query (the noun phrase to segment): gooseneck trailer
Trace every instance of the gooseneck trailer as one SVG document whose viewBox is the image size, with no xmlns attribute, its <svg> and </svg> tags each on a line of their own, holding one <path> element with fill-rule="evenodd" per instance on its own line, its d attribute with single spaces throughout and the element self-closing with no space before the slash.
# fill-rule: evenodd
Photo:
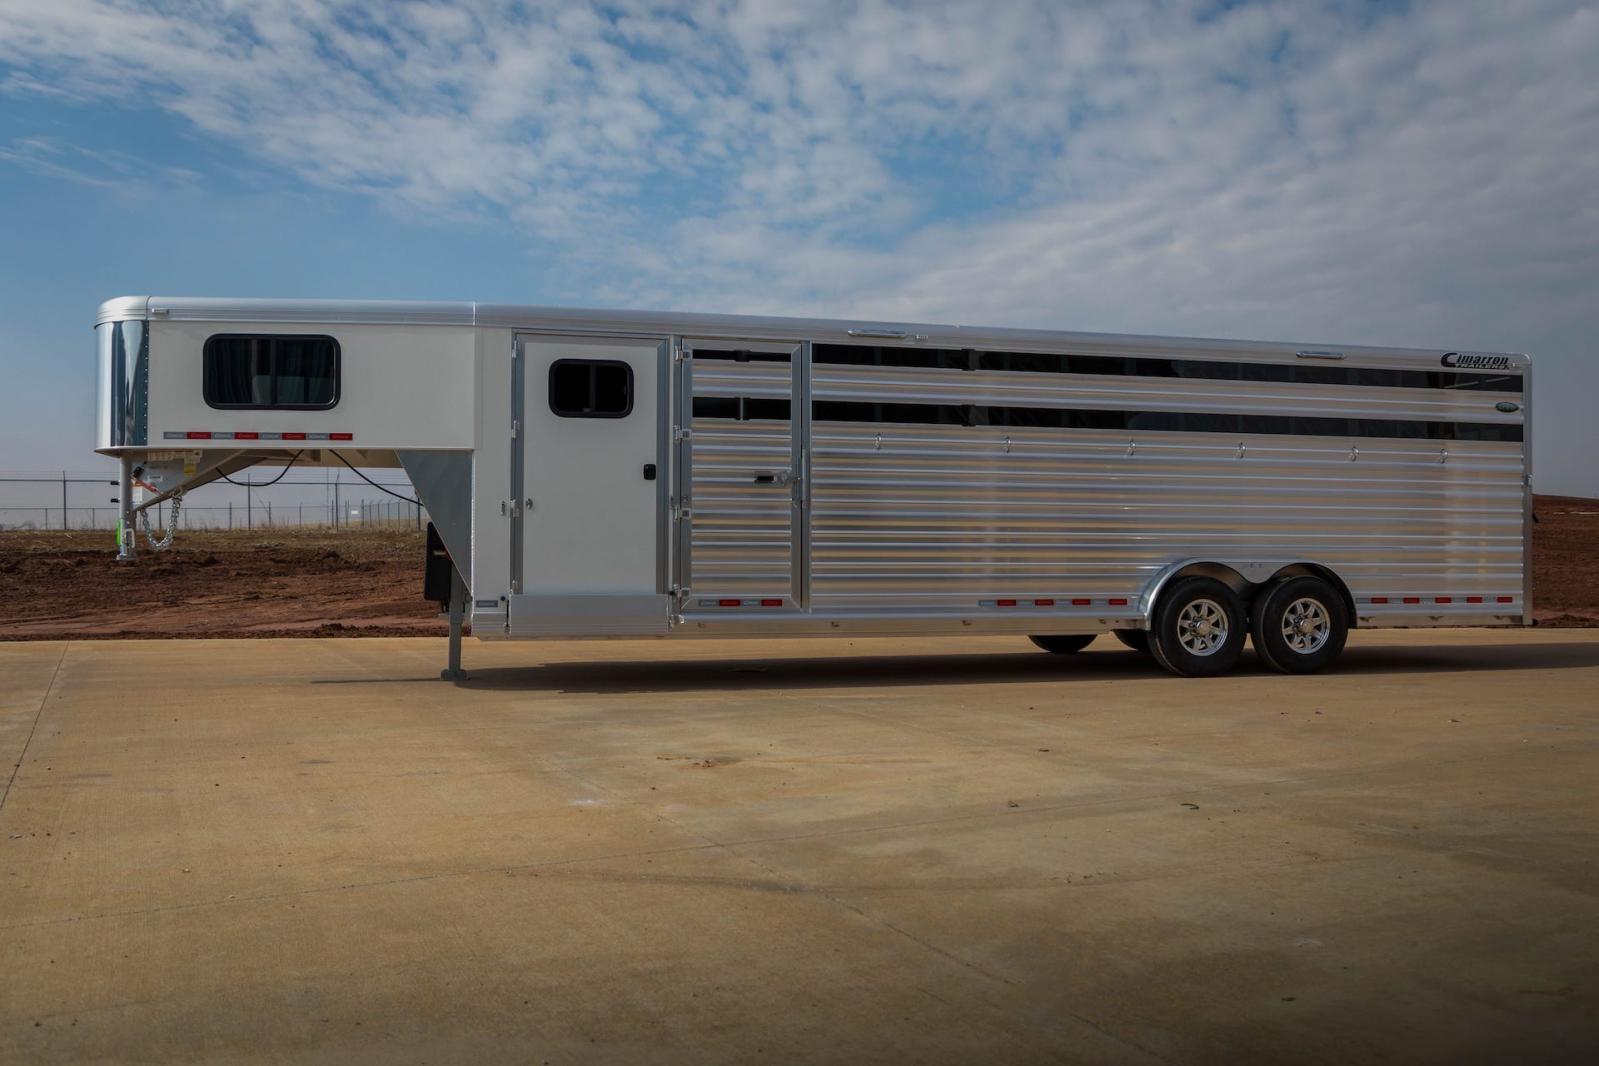
<svg viewBox="0 0 1599 1066">
<path fill-rule="evenodd" d="M 432 520 L 429 593 L 449 606 L 455 672 L 463 621 L 479 639 L 818 635 L 1023 634 L 1050 652 L 1074 652 L 1109 631 L 1179 675 L 1208 675 L 1231 668 L 1248 637 L 1266 664 L 1289 673 L 1319 669 L 1339 654 L 1349 627 L 1512 626 L 1530 623 L 1530 362 L 1520 354 L 1206 340 L 937 325 L 446 303 L 138 298 L 113 299 L 99 308 L 99 451 L 122 462 L 122 558 L 136 557 L 135 526 L 197 486 L 257 464 L 404 468 Z"/>
</svg>

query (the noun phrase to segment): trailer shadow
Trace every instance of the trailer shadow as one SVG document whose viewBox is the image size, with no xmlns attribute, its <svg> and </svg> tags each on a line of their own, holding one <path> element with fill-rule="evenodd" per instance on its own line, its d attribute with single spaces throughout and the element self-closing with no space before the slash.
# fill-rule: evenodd
<svg viewBox="0 0 1599 1066">
<path fill-rule="evenodd" d="M 1039 652 L 945 655 L 594 661 L 552 662 L 524 667 L 470 668 L 457 686 L 470 690 L 519 690 L 603 694 L 697 691 L 843 689 L 1123 680 L 1201 683 L 1168 676 L 1147 656 L 1133 651 L 1104 649 L 1072 655 L 1051 655 Z M 1451 645 L 1350 649 L 1327 677 L 1581 668 L 1599 666 L 1599 643 L 1550 643 L 1535 644 Z M 1247 650 L 1235 674 L 1279 678 Z"/>
</svg>

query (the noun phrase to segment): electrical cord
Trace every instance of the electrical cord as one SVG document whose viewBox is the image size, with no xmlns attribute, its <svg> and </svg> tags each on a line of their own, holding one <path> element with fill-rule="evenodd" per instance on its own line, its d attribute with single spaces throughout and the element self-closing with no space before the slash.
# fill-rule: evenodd
<svg viewBox="0 0 1599 1066">
<path fill-rule="evenodd" d="M 257 488 L 268 487 L 282 480 L 304 452 L 298 450 L 291 458 L 277 477 L 269 481 L 260 483 L 235 481 L 225 474 L 219 475 L 223 480 L 238 487 Z"/>
<path fill-rule="evenodd" d="M 374 481 L 365 475 L 337 451 L 329 449 L 330 452 L 359 477 L 370 485 L 400 500 L 421 507 L 419 500 L 397 493 Z"/>
</svg>

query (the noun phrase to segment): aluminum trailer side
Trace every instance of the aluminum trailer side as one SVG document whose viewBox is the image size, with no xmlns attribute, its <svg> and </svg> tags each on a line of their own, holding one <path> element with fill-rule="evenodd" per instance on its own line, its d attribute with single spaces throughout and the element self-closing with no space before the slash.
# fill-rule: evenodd
<svg viewBox="0 0 1599 1066">
<path fill-rule="evenodd" d="M 1530 360 L 1518 354 L 1147 337 L 919 324 L 579 310 L 476 304 L 135 298 L 108 301 L 100 310 L 100 452 L 122 458 L 126 477 L 151 491 L 126 517 L 255 462 L 404 467 L 428 508 L 458 579 L 457 610 L 478 638 L 1018 632 L 1060 652 L 1111 629 L 1180 674 L 1216 673 L 1233 663 L 1248 631 L 1267 662 L 1286 670 L 1317 669 L 1335 657 L 1348 627 L 1517 625 L 1530 623 Z"/>
</svg>

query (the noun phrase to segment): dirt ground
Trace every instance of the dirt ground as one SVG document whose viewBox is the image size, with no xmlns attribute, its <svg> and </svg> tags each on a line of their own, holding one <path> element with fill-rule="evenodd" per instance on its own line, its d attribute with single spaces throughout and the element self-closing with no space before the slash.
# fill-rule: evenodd
<svg viewBox="0 0 1599 1066">
<path fill-rule="evenodd" d="M 413 531 L 274 530 L 195 531 L 180 534 L 172 550 L 158 554 L 145 552 L 134 566 L 116 564 L 113 536 L 105 531 L 0 531 L 0 639 L 143 637 L 440 635 L 446 629 L 433 605 L 422 599 L 423 535 Z M 1599 627 L 1599 500 L 1538 496 L 1534 537 L 1534 608 L 1539 625 Z"/>
<path fill-rule="evenodd" d="M 277 529 L 180 532 L 171 549 L 158 554 L 144 551 L 136 565 L 117 564 L 114 535 L 105 531 L 0 531 L 0 639 L 345 635 L 378 636 L 436 635 L 446 632 L 435 605 L 422 599 L 423 533 L 413 532 Z"/>
</svg>

